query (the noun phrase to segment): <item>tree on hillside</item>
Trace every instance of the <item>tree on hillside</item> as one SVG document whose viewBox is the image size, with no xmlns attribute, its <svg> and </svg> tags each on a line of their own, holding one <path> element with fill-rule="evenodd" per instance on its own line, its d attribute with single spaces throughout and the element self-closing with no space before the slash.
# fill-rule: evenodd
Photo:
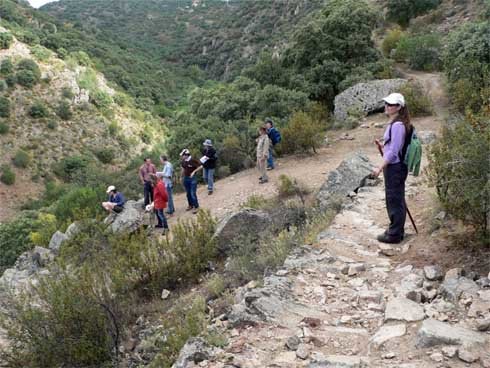
<svg viewBox="0 0 490 368">
<path fill-rule="evenodd" d="M 320 14 L 294 33 L 290 47 L 285 51 L 284 66 L 291 68 L 297 73 L 303 75 L 307 82 L 307 88 L 312 98 L 330 103 L 338 92 L 339 83 L 356 67 L 379 61 L 380 55 L 374 45 L 371 36 L 379 18 L 379 12 L 365 1 L 349 0 L 334 0 L 329 2 Z"/>
</svg>

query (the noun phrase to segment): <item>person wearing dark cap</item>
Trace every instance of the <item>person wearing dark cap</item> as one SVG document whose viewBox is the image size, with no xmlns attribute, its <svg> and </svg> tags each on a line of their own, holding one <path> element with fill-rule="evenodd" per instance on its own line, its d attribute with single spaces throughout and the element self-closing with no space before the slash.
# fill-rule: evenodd
<svg viewBox="0 0 490 368">
<path fill-rule="evenodd" d="M 275 168 L 273 156 L 273 147 L 281 141 L 281 137 L 280 133 L 274 126 L 273 120 L 270 118 L 266 118 L 265 121 L 265 125 L 267 130 L 267 134 L 272 144 L 269 147 L 269 149 L 267 161 L 267 170 L 272 170 Z"/>
<path fill-rule="evenodd" d="M 216 166 L 217 157 L 216 155 L 216 151 L 210 139 L 206 139 L 203 144 L 204 145 L 203 156 L 200 160 L 202 164 L 203 168 L 203 178 L 207 185 L 208 195 L 212 194 L 214 190 L 214 174 Z"/>
<path fill-rule="evenodd" d="M 182 172 L 181 171 L 182 182 L 187 194 L 188 206 L 186 211 L 192 210 L 194 214 L 197 213 L 199 206 L 197 195 L 197 179 L 195 174 L 203 168 L 200 162 L 192 157 L 188 149 L 184 149 L 180 154 L 181 158 L 181 162 Z"/>
<path fill-rule="evenodd" d="M 116 213 L 119 213 L 123 211 L 125 202 L 125 199 L 122 193 L 118 192 L 115 186 L 111 185 L 107 189 L 106 193 L 108 194 L 108 201 L 102 203 L 103 208 L 107 211 L 110 212 L 112 211 Z"/>
</svg>

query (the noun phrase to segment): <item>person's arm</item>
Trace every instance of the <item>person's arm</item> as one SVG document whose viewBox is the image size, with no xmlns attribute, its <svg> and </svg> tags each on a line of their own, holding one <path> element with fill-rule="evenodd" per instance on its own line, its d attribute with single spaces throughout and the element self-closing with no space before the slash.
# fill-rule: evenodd
<svg viewBox="0 0 490 368">
<path fill-rule="evenodd" d="M 143 185 L 144 183 L 144 178 L 143 171 L 143 167 L 140 167 L 139 171 L 139 175 L 140 181 Z"/>
<path fill-rule="evenodd" d="M 191 173 L 190 177 L 192 178 L 195 174 L 203 169 L 203 167 L 204 166 L 200 165 Z M 197 161 L 196 162 L 197 164 Z"/>
<path fill-rule="evenodd" d="M 125 201 L 123 195 L 120 193 L 118 193 L 115 198 L 115 201 L 116 205 L 121 207 L 123 206 Z"/>
</svg>

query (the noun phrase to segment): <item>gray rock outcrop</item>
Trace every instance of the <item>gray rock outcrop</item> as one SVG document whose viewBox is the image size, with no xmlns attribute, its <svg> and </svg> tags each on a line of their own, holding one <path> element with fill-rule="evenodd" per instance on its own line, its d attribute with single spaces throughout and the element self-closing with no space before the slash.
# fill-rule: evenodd
<svg viewBox="0 0 490 368">
<path fill-rule="evenodd" d="M 222 254 L 226 254 L 231 248 L 234 239 L 241 235 L 246 236 L 250 236 L 258 238 L 269 230 L 272 224 L 272 218 L 268 213 L 258 210 L 246 208 L 237 212 L 231 213 L 221 220 L 218 225 L 214 235 L 217 241 L 219 250 Z"/>
<path fill-rule="evenodd" d="M 335 119 L 340 122 L 345 121 L 348 117 L 350 111 L 360 111 L 366 114 L 379 110 L 383 107 L 383 103 L 382 99 L 391 93 L 396 92 L 408 81 L 404 79 L 389 79 L 385 80 L 376 80 L 364 83 L 359 83 L 347 89 L 335 97 L 334 104 L 335 105 L 334 112 Z"/>
<path fill-rule="evenodd" d="M 187 368 L 194 367 L 199 363 L 210 358 L 213 354 L 213 349 L 206 341 L 201 338 L 190 338 L 181 350 L 179 356 L 177 360 L 172 366 L 172 368 Z"/>
<path fill-rule="evenodd" d="M 330 172 L 326 181 L 320 189 L 317 195 L 317 199 L 320 209 L 324 211 L 332 207 L 337 203 L 344 200 L 348 194 L 365 185 L 367 178 L 371 173 L 374 166 L 366 156 L 361 153 L 355 153 L 343 161 L 341 163 L 336 169 Z"/>
<path fill-rule="evenodd" d="M 418 332 L 417 337 L 416 346 L 420 348 L 425 348 L 440 345 L 462 345 L 467 346 L 482 345 L 489 342 L 483 333 L 476 332 L 462 327 L 449 325 L 449 324 L 432 319 L 428 319 L 423 321 L 422 325 Z"/>
<path fill-rule="evenodd" d="M 114 213 L 108 216 L 104 221 L 104 223 L 109 225 L 111 230 L 115 233 L 127 232 L 131 233 L 137 230 L 141 227 L 145 225 L 149 225 L 150 221 L 150 214 L 146 213 L 143 207 L 143 201 L 142 199 L 138 201 L 130 200 L 125 203 L 124 209 L 121 213 L 117 214 Z"/>
</svg>

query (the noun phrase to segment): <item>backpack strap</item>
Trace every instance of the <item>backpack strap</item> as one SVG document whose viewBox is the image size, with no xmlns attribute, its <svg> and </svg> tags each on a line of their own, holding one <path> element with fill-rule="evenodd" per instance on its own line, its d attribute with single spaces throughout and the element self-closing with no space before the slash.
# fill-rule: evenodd
<svg viewBox="0 0 490 368">
<path fill-rule="evenodd" d="M 403 124 L 405 128 L 405 133 L 404 144 L 401 151 L 399 152 L 398 156 L 400 160 L 400 162 L 403 162 L 406 155 L 407 149 L 411 142 L 412 136 L 414 129 L 413 125 L 407 130 L 405 126 L 405 124 Z M 391 140 L 391 134 L 392 126 L 394 123 L 393 121 L 389 126 L 388 135 L 388 139 L 384 142 L 384 146 L 390 142 Z"/>
</svg>

